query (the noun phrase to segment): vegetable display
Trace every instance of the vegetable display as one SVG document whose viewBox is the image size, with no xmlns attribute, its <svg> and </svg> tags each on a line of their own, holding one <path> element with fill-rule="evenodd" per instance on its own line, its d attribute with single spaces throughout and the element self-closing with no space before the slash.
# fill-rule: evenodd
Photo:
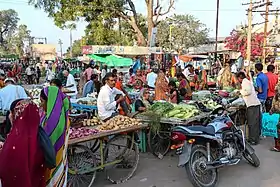
<svg viewBox="0 0 280 187">
<path fill-rule="evenodd" d="M 119 115 L 109 120 L 103 124 L 97 127 L 98 130 L 102 131 L 117 130 L 127 128 L 129 127 L 141 125 L 140 121 L 136 119 L 125 116 L 123 116 Z"/>
<path fill-rule="evenodd" d="M 84 119 L 83 122 L 83 126 L 96 126 L 101 125 L 101 121 L 96 117 L 91 118 L 93 119 Z"/>
<path fill-rule="evenodd" d="M 202 102 L 208 109 L 213 110 L 220 107 L 222 106 L 220 105 L 216 102 L 211 99 L 207 100 L 206 100 Z"/>
<path fill-rule="evenodd" d="M 151 106 L 151 107 L 147 110 L 152 111 L 162 116 L 168 112 L 174 109 L 174 107 L 171 103 L 165 102 L 157 102 Z"/>
<path fill-rule="evenodd" d="M 173 109 L 166 114 L 165 117 L 170 118 L 187 119 L 188 119 L 196 115 L 200 112 L 196 107 L 192 105 L 188 105 L 184 104 L 185 105 L 176 105 L 175 104 L 174 109 Z"/>
<path fill-rule="evenodd" d="M 28 90 L 29 94 L 34 98 L 39 98 L 40 97 L 41 89 L 30 89 L 32 90 Z"/>
<path fill-rule="evenodd" d="M 85 137 L 91 135 L 98 133 L 98 130 L 94 129 L 86 128 L 83 127 L 79 128 L 70 128 L 69 138 L 72 139 Z"/>
</svg>

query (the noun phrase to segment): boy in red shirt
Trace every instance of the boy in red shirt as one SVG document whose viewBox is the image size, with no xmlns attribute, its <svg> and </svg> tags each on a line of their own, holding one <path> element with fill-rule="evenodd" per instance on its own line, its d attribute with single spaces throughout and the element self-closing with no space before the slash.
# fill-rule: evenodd
<svg viewBox="0 0 280 187">
<path fill-rule="evenodd" d="M 267 68 L 267 72 L 266 74 L 268 78 L 268 92 L 266 101 L 265 105 L 266 107 L 266 111 L 270 111 L 270 110 L 272 106 L 272 102 L 275 95 L 275 88 L 278 82 L 278 77 L 275 73 L 274 75 L 275 70 L 275 66 L 273 65 L 268 65 Z"/>
</svg>

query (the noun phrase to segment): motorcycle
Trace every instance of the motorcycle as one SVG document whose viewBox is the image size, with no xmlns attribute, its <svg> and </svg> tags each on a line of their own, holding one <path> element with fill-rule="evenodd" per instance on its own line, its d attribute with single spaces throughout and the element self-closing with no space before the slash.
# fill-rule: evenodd
<svg viewBox="0 0 280 187">
<path fill-rule="evenodd" d="M 188 178 L 194 187 L 215 187 L 218 180 L 218 169 L 224 166 L 237 165 L 244 157 L 248 162 L 248 163 L 255 167 L 259 167 L 260 162 L 253 149 L 245 139 L 243 131 L 237 128 L 231 119 L 227 110 L 223 108 L 218 108 L 211 115 L 209 121 L 206 126 L 200 125 L 185 127 L 187 126 L 177 126 L 172 129 L 171 138 L 173 144 L 170 149 L 175 149 L 177 154 L 179 155 L 179 167 L 185 167 Z"/>
</svg>

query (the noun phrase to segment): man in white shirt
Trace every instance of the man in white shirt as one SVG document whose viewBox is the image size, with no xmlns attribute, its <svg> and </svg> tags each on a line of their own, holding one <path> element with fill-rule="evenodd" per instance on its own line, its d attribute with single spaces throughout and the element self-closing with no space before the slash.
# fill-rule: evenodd
<svg viewBox="0 0 280 187">
<path fill-rule="evenodd" d="M 49 82 L 54 78 L 54 74 L 48 67 L 46 70 L 46 81 Z"/>
<path fill-rule="evenodd" d="M 30 66 L 29 65 L 26 69 L 25 73 L 26 73 L 28 81 L 28 84 L 32 84 L 32 71 Z"/>
<path fill-rule="evenodd" d="M 146 78 L 147 84 L 150 88 L 155 88 L 155 83 L 157 78 L 157 74 L 155 73 L 155 69 L 153 69 L 152 72 L 148 73 L 147 76 L 147 80 Z"/>
<path fill-rule="evenodd" d="M 261 107 L 260 109 L 261 104 L 258 98 L 252 82 L 247 79 L 245 74 L 244 72 L 240 72 L 236 75 L 238 80 L 241 84 L 241 88 L 240 92 L 245 102 L 247 109 L 247 116 L 249 131 L 249 143 L 253 145 L 257 145 L 259 143 L 261 118 Z"/>
<path fill-rule="evenodd" d="M 64 88 L 66 88 L 72 92 L 74 93 L 68 93 L 66 94 L 72 98 L 70 99 L 76 99 L 77 93 L 78 93 L 77 88 L 77 86 L 74 76 L 71 74 L 66 70 L 64 70 L 63 73 L 63 75 L 67 78 L 66 85 Z"/>
<path fill-rule="evenodd" d="M 1 89 L 0 90 L 0 107 L 2 111 L 4 113 L 10 110 L 10 106 L 12 102 L 18 99 L 27 99 L 28 97 L 28 95 L 26 93 L 24 88 L 18 85 L 15 85 L 15 81 L 11 78 L 6 78 L 4 82 L 5 83 L 5 87 Z"/>
<path fill-rule="evenodd" d="M 118 105 L 125 101 L 125 94 L 121 91 L 115 88 L 115 78 L 113 74 L 111 73 L 107 73 L 105 77 L 104 76 L 105 84 L 101 89 L 98 96 L 97 101 L 98 114 L 101 120 L 105 121 L 117 115 L 118 115 L 117 110 Z M 119 95 L 119 96 L 116 100 L 116 96 Z"/>
</svg>

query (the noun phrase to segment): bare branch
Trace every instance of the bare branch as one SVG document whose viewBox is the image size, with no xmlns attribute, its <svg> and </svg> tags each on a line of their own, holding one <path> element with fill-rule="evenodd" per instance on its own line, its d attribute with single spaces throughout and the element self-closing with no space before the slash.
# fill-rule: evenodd
<svg viewBox="0 0 280 187">
<path fill-rule="evenodd" d="M 162 7 L 160 7 L 158 13 L 154 15 L 156 15 L 155 21 L 154 22 L 156 26 L 158 24 L 158 20 L 160 16 L 160 13 L 162 9 Z"/>
<path fill-rule="evenodd" d="M 132 14 L 133 12 L 133 17 L 134 17 L 136 21 L 137 19 L 137 14 L 135 6 L 133 2 L 131 1 L 133 0 L 127 0 L 128 3 L 130 8 L 131 8 Z"/>
<path fill-rule="evenodd" d="M 157 11 L 160 7 L 160 3 L 159 0 L 157 0 L 156 7 L 154 9 L 154 15 L 158 14 L 157 13 Z"/>
<path fill-rule="evenodd" d="M 161 12 L 162 9 L 161 9 L 153 16 L 159 16 L 157 15 L 161 16 L 165 15 L 169 13 L 173 7 L 175 3 L 175 0 L 170 0 L 170 1 L 169 5 L 166 11 L 165 12 Z"/>
</svg>

